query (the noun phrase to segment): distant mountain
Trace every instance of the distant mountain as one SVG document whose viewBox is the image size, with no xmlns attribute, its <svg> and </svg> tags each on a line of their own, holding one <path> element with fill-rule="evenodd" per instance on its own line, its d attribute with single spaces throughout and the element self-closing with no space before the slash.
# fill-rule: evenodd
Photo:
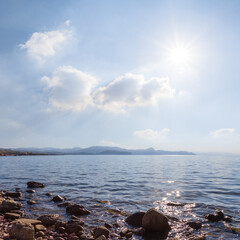
<svg viewBox="0 0 240 240">
<path fill-rule="evenodd" d="M 80 147 L 72 148 L 66 148 L 62 149 L 56 148 L 22 148 L 10 149 L 14 151 L 29 152 L 36 154 L 40 154 L 71 155 L 195 155 L 195 153 L 184 151 L 175 151 L 155 150 L 154 148 L 140 149 L 126 149 L 118 147 L 100 146 L 91 146 L 93 147 L 83 148 L 78 148 Z"/>
</svg>

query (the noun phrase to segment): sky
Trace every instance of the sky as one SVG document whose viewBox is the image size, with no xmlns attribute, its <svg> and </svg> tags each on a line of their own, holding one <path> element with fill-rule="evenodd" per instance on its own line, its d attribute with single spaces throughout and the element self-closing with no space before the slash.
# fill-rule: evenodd
<svg viewBox="0 0 240 240">
<path fill-rule="evenodd" d="M 184 150 L 198 152 L 219 152 L 240 153 L 240 14 L 240 1 L 236 0 L 227 1 L 215 0 L 188 1 L 182 0 L 148 0 L 100 0 L 50 0 L 33 1 L 19 0 L 0 0 L 0 148 L 29 147 L 86 147 L 96 145 L 118 146 L 128 148 L 145 148 L 152 147 L 165 150 Z"/>
</svg>

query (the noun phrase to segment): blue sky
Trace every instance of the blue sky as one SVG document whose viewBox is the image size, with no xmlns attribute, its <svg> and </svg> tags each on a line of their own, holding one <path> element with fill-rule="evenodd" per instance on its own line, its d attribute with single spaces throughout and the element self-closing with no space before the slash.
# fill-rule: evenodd
<svg viewBox="0 0 240 240">
<path fill-rule="evenodd" d="M 240 67 L 240 38 L 239 17 L 240 1 L 143 1 L 139 0 L 103 1 L 60 0 L 24 1 L 2 0 L 0 4 L 0 131 L 0 147 L 84 147 L 94 145 L 106 145 L 139 148 L 153 147 L 157 149 L 240 153 Z"/>
</svg>

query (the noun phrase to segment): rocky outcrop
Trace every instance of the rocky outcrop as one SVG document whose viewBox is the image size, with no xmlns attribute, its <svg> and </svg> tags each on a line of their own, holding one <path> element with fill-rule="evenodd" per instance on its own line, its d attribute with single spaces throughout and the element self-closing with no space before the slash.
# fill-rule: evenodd
<svg viewBox="0 0 240 240">
<path fill-rule="evenodd" d="M 127 217 L 125 220 L 128 224 L 133 226 L 136 227 L 142 227 L 142 219 L 145 214 L 145 212 L 137 212 Z"/>
<path fill-rule="evenodd" d="M 34 235 L 35 235 L 34 227 L 31 224 L 27 223 L 16 222 L 8 228 L 8 231 L 10 236 L 19 240 L 33 240 L 35 239 Z"/>
<path fill-rule="evenodd" d="M 168 221 L 168 219 L 164 214 L 157 210 L 153 208 L 153 209 L 148 210 L 143 217 L 142 222 L 142 226 L 149 232 L 169 232 L 171 228 L 170 227 Z"/>
</svg>

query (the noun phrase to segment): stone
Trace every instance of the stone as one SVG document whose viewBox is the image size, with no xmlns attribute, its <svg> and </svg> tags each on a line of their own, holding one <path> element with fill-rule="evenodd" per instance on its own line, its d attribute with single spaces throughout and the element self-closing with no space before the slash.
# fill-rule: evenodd
<svg viewBox="0 0 240 240">
<path fill-rule="evenodd" d="M 20 214 L 16 213 L 12 213 L 8 212 L 6 213 L 5 214 L 5 218 L 13 220 L 18 219 L 20 218 Z"/>
<path fill-rule="evenodd" d="M 98 227 L 97 227 L 93 230 L 94 236 L 95 239 L 101 236 L 102 235 L 104 235 L 107 239 L 109 236 L 109 231 L 106 227 L 102 226 Z"/>
<path fill-rule="evenodd" d="M 113 226 L 111 224 L 105 223 L 104 226 L 109 229 L 111 229 Z"/>
<path fill-rule="evenodd" d="M 120 233 L 120 236 L 125 237 L 123 236 L 127 236 L 126 235 L 129 231 L 129 229 L 127 228 L 123 228 Z"/>
<path fill-rule="evenodd" d="M 66 212 L 70 214 L 79 216 L 84 215 L 90 214 L 90 212 L 81 205 L 79 204 L 72 204 L 66 207 Z"/>
<path fill-rule="evenodd" d="M 16 220 L 11 223 L 15 223 L 19 222 L 23 224 L 25 224 L 25 223 L 33 225 L 33 226 L 38 224 L 42 224 L 43 223 L 39 220 L 31 219 L 20 218 Z"/>
<path fill-rule="evenodd" d="M 58 230 L 59 233 L 63 233 L 67 230 L 63 227 L 59 227 Z"/>
<path fill-rule="evenodd" d="M 33 181 L 31 181 L 27 182 L 28 189 L 29 188 L 43 188 L 46 186 L 42 183 L 41 183 Z"/>
<path fill-rule="evenodd" d="M 81 225 L 84 225 L 84 221 L 79 218 L 77 219 L 72 219 L 68 221 L 68 224 L 77 223 Z"/>
<path fill-rule="evenodd" d="M 24 223 L 18 222 L 16 223 L 15 223 L 8 228 L 8 231 L 10 236 L 19 240 L 33 240 L 35 239 L 34 234 L 34 228 L 31 224 L 27 223 Z"/>
<path fill-rule="evenodd" d="M 46 193 L 46 196 L 52 196 L 52 193 L 48 192 L 50 193 Z"/>
<path fill-rule="evenodd" d="M 22 193 L 20 192 L 8 192 L 4 195 L 8 197 L 17 198 L 22 197 Z"/>
<path fill-rule="evenodd" d="M 36 224 L 35 227 L 35 231 L 38 232 L 40 231 L 45 232 L 47 231 L 47 229 L 44 225 L 40 224 Z"/>
<path fill-rule="evenodd" d="M 29 201 L 28 199 L 27 204 L 32 205 L 36 204 L 36 201 L 30 200 Z"/>
<path fill-rule="evenodd" d="M 188 223 L 187 221 L 187 225 L 196 230 L 201 229 L 202 225 L 202 223 L 200 222 L 189 221 Z"/>
<path fill-rule="evenodd" d="M 67 223 L 64 221 L 59 221 L 55 224 L 55 228 L 58 229 L 61 227 L 67 228 L 66 227 Z"/>
<path fill-rule="evenodd" d="M 0 206 L 0 212 L 4 213 L 8 212 L 12 210 L 19 210 L 22 206 L 22 204 L 17 202 L 13 200 L 3 200 Z"/>
<path fill-rule="evenodd" d="M 127 238 L 131 238 L 132 236 L 132 232 L 128 232 L 125 236 Z"/>
<path fill-rule="evenodd" d="M 52 199 L 52 201 L 57 202 L 63 202 L 65 200 L 62 196 L 58 195 L 56 197 L 55 195 Z"/>
<path fill-rule="evenodd" d="M 211 214 L 205 215 L 205 218 L 212 222 L 217 222 L 225 219 L 223 218 L 225 217 L 223 213 L 224 212 L 219 211 L 213 214 Z"/>
<path fill-rule="evenodd" d="M 176 203 L 171 202 L 167 203 L 167 206 L 180 207 L 184 206 L 186 204 L 180 203 Z"/>
<path fill-rule="evenodd" d="M 39 231 L 36 233 L 36 237 L 42 237 L 46 234 L 42 231 Z"/>
<path fill-rule="evenodd" d="M 40 220 L 45 227 L 48 227 L 54 225 L 56 223 L 57 223 L 58 220 L 60 216 L 57 214 L 45 214 L 47 215 L 43 215 L 38 218 L 38 220 Z"/>
<path fill-rule="evenodd" d="M 143 236 L 145 232 L 145 229 L 142 227 L 132 230 L 133 234 L 140 236 Z"/>
<path fill-rule="evenodd" d="M 26 192 L 28 193 L 32 193 L 30 194 L 35 193 L 35 190 L 31 189 L 27 189 Z"/>
<path fill-rule="evenodd" d="M 142 222 L 142 226 L 147 230 L 145 231 L 154 232 L 169 232 L 171 228 L 170 227 L 168 221 L 168 219 L 164 214 L 157 210 L 153 208 L 149 210 L 148 210 L 143 217 Z"/>
<path fill-rule="evenodd" d="M 71 234 L 72 233 L 76 233 L 80 231 L 83 232 L 83 228 L 81 224 L 78 222 L 71 222 L 73 223 L 68 223 L 66 226 L 66 231 Z"/>
<path fill-rule="evenodd" d="M 142 219 L 145 214 L 145 212 L 137 212 L 129 216 L 125 219 L 125 223 L 126 222 L 130 225 L 134 226 L 135 227 L 142 227 Z"/>
<path fill-rule="evenodd" d="M 105 235 L 102 235 L 97 238 L 95 239 L 98 240 L 106 240 L 106 239 Z"/>
<path fill-rule="evenodd" d="M 65 203 L 60 203 L 56 206 L 61 207 L 66 207 L 72 204 L 69 202 L 63 202 Z"/>
</svg>

